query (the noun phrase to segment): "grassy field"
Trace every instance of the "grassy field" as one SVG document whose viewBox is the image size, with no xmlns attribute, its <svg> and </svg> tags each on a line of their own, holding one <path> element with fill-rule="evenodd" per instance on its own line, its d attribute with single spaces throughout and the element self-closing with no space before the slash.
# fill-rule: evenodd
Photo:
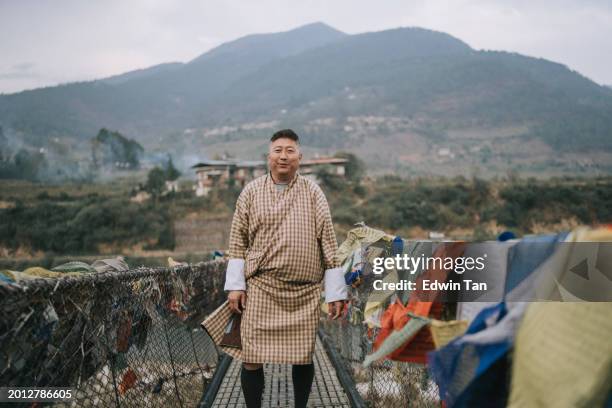
<svg viewBox="0 0 612 408">
<path fill-rule="evenodd" d="M 418 178 L 404 179 L 395 175 L 351 181 L 330 177 L 323 180 L 322 186 L 330 204 L 339 242 L 343 241 L 346 233 L 355 223 L 363 221 L 368 225 L 407 238 L 428 238 L 431 231 L 440 232 L 451 238 L 468 239 L 493 239 L 504 230 L 513 230 L 518 236 L 570 230 L 579 225 L 593 225 L 612 222 L 612 177 L 589 178 L 527 179 L 508 177 L 490 180 L 455 178 Z M 75 183 L 48 185 L 22 181 L 0 180 L 0 256 L 3 260 L 1 267 L 24 267 L 33 263 L 50 267 L 71 259 L 92 260 L 121 254 L 131 260 L 132 264 L 164 265 L 169 255 L 180 260 L 198 261 L 208 259 L 209 253 L 175 253 L 174 222 L 187 217 L 215 217 L 222 214 L 231 215 L 239 189 L 227 188 L 213 193 L 208 197 L 196 197 L 191 188 L 193 180 L 182 180 L 180 192 L 135 203 L 132 198 L 139 185 L 143 183 L 142 175 L 134 175 L 108 182 L 88 185 Z"/>
</svg>

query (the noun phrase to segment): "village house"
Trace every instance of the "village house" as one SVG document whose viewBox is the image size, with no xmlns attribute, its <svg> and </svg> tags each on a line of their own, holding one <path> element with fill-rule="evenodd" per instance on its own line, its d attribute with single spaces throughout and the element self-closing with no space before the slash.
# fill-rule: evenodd
<svg viewBox="0 0 612 408">
<path fill-rule="evenodd" d="M 196 171 L 196 182 L 193 188 L 195 191 L 196 196 L 207 196 L 211 190 L 226 187 L 232 183 L 237 186 L 242 187 L 251 180 L 267 173 L 267 165 L 265 161 L 218 160 L 206 160 L 198 163 L 191 167 Z M 301 161 L 299 173 L 309 178 L 318 183 L 317 171 L 322 168 L 326 168 L 329 173 L 342 177 L 345 177 L 346 165 L 347 159 L 332 157 L 316 157 L 312 159 Z"/>
</svg>

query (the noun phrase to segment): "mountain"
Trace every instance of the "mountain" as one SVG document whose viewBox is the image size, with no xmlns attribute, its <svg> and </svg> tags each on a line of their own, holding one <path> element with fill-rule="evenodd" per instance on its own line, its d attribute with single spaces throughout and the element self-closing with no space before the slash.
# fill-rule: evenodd
<svg viewBox="0 0 612 408">
<path fill-rule="evenodd" d="M 277 58 L 281 58 L 303 51 L 308 48 L 327 44 L 346 35 L 324 24 L 315 23 L 282 33 L 251 35 L 222 45 L 181 66 L 174 64 L 166 64 L 101 80 L 69 84 L 0 96 L 0 123 L 23 133 L 32 144 L 50 136 L 60 136 L 70 135 L 88 139 L 102 127 L 121 130 L 125 133 L 143 134 L 159 134 L 193 125 L 201 111 L 202 104 L 213 100 L 228 84 Z"/>
<path fill-rule="evenodd" d="M 147 149 L 201 157 L 226 151 L 248 158 L 259 158 L 263 144 L 273 129 L 284 125 L 298 130 L 308 151 L 324 153 L 347 149 L 362 155 L 371 168 L 418 174 L 464 172 L 479 166 L 494 174 L 516 169 L 534 172 L 612 172 L 612 89 L 599 85 L 556 62 L 499 51 L 480 51 L 445 33 L 418 28 L 404 28 L 350 35 L 318 22 L 284 32 L 250 35 L 221 45 L 186 63 L 163 64 L 100 80 L 65 85 L 0 96 L 0 125 L 33 146 L 45 146 L 50 138 L 70 138 L 83 149 L 89 149 L 89 140 L 102 128 L 116 130 L 142 144 Z"/>
<path fill-rule="evenodd" d="M 148 68 L 135 70 L 122 74 L 103 79 L 102 82 L 112 85 L 116 85 L 124 83 L 133 80 L 146 78 L 177 69 L 183 66 L 185 64 L 178 62 L 174 62 L 172 63 L 165 63 L 153 66 Z"/>
</svg>

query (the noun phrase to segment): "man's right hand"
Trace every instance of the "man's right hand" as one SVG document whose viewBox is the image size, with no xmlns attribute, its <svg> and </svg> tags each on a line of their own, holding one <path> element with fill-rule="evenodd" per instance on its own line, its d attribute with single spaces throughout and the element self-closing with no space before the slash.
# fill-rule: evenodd
<svg viewBox="0 0 612 408">
<path fill-rule="evenodd" d="M 246 306 L 246 298 L 247 300 L 246 292 L 241 290 L 236 291 L 230 291 L 228 295 L 229 306 L 231 311 L 235 313 L 241 314 Z"/>
</svg>

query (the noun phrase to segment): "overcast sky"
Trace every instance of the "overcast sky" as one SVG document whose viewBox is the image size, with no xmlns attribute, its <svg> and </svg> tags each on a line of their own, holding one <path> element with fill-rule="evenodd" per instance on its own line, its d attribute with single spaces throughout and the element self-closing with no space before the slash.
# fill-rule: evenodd
<svg viewBox="0 0 612 408">
<path fill-rule="evenodd" d="M 349 34 L 388 29 L 403 26 L 416 26 L 446 32 L 461 39 L 474 48 L 512 51 L 560 62 L 601 84 L 612 84 L 612 0 L 299 0 L 98 0 L 0 0 L 0 92 L 8 93 L 61 83 L 101 78 L 165 62 L 177 61 L 186 62 L 222 43 L 253 33 L 285 31 L 312 22 L 321 21 Z"/>
</svg>

